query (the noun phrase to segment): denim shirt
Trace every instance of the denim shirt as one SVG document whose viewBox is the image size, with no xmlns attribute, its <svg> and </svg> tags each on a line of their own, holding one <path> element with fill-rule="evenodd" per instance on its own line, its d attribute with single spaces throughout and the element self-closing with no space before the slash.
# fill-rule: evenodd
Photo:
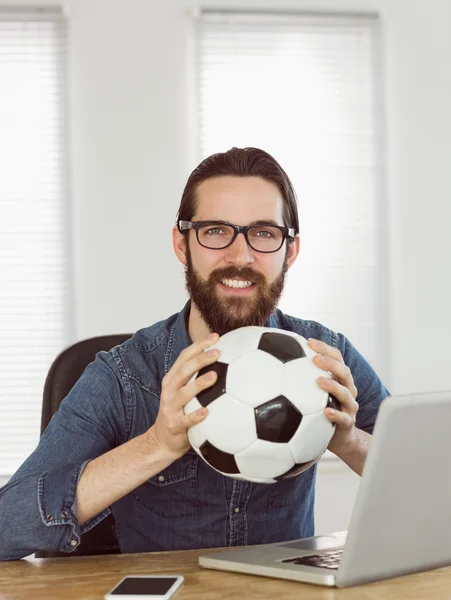
<svg viewBox="0 0 451 600">
<path fill-rule="evenodd" d="M 183 311 L 138 332 L 129 340 L 107 352 L 99 353 L 61 404 L 41 438 L 37 448 L 0 491 L 0 560 L 18 559 L 39 550 L 57 550 L 69 553 L 77 548 L 81 536 L 112 512 L 115 518 L 117 535 L 121 551 L 127 553 L 270 543 L 314 535 L 314 491 L 316 465 L 297 477 L 270 484 L 258 484 L 223 476 L 210 467 L 191 449 L 183 456 L 81 527 L 76 518 L 75 504 L 76 486 L 83 470 L 89 461 L 147 431 L 157 418 L 162 380 L 184 348 L 191 344 L 185 320 L 189 310 L 188 302 Z M 357 427 L 371 434 L 380 403 L 389 393 L 369 364 L 344 336 L 333 332 L 318 323 L 288 316 L 277 310 L 269 317 L 268 326 L 295 332 L 307 338 L 317 338 L 339 349 L 354 378 L 358 393 Z"/>
</svg>

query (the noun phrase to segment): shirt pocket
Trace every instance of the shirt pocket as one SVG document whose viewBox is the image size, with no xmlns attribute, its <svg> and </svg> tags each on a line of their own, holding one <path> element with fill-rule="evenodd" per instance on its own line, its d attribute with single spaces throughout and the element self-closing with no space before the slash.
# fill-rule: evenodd
<svg viewBox="0 0 451 600">
<path fill-rule="evenodd" d="M 191 450 L 185 455 L 151 478 L 133 492 L 134 499 L 150 511 L 160 516 L 168 518 L 195 515 L 199 513 L 198 489 L 197 479 L 198 455 Z"/>
</svg>

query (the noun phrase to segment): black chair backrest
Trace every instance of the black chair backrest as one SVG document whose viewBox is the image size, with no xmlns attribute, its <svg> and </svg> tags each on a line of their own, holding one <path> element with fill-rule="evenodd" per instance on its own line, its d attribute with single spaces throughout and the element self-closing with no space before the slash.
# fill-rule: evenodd
<svg viewBox="0 0 451 600">
<path fill-rule="evenodd" d="M 93 361 L 97 353 L 103 350 L 107 351 L 117 345 L 121 344 L 130 338 L 132 334 L 114 334 L 116 335 L 99 336 L 80 341 L 64 349 L 53 362 L 47 375 L 44 387 L 41 423 L 41 436 L 53 416 L 58 409 L 61 402 L 67 395 L 78 380 L 89 363 Z M 98 524 L 89 531 L 82 535 L 80 544 L 76 550 L 68 554 L 56 551 L 42 551 L 36 552 L 36 558 L 57 557 L 63 557 L 86 555 L 119 553 L 120 551 L 117 539 L 114 517 L 110 514 Z"/>
</svg>

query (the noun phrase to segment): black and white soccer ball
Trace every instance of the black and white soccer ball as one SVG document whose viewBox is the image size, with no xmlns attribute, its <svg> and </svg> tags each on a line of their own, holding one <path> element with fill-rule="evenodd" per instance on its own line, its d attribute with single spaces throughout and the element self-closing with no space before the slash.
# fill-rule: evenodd
<svg viewBox="0 0 451 600">
<path fill-rule="evenodd" d="M 327 448 L 336 427 L 325 417 L 324 410 L 328 405 L 339 409 L 338 401 L 318 386 L 318 376 L 332 376 L 327 372 L 318 368 L 312 361 L 316 353 L 309 347 L 305 338 L 293 332 L 271 328 L 250 326 L 237 329 L 225 334 L 212 347 L 220 350 L 219 360 L 196 373 L 192 380 L 213 369 L 218 375 L 215 384 L 200 393 L 185 406 L 186 415 L 204 406 L 210 411 L 203 421 L 187 430 L 190 444 L 209 465 L 224 475 L 239 479 L 262 483 L 273 483 L 281 478 L 292 477 L 304 472 L 319 460 Z"/>
</svg>

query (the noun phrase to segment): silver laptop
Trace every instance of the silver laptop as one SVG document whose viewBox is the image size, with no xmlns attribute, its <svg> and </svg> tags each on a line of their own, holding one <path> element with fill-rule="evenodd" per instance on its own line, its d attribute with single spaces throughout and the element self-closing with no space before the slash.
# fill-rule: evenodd
<svg viewBox="0 0 451 600">
<path fill-rule="evenodd" d="M 329 586 L 344 587 L 432 569 L 451 564 L 451 391 L 388 397 L 380 407 L 369 452 L 357 495 L 348 531 L 287 542 L 243 547 L 216 551 L 200 556 L 199 563 L 202 567 L 288 579 Z"/>
</svg>

